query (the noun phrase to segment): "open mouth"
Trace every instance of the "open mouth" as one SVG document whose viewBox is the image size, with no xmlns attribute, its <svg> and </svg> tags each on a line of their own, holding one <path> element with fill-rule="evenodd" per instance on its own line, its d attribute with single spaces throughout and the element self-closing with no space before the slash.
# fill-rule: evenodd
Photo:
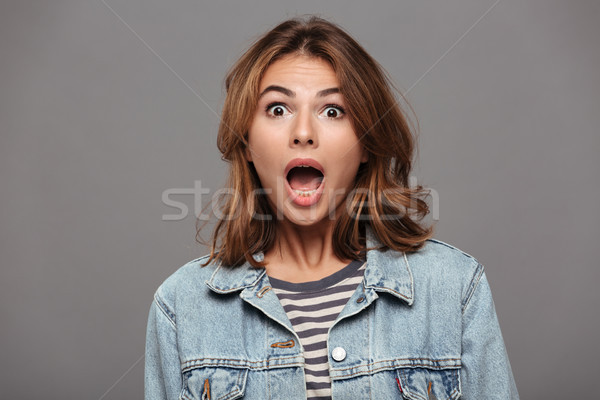
<svg viewBox="0 0 600 400">
<path fill-rule="evenodd" d="M 319 170 L 313 167 L 306 165 L 300 165 L 290 169 L 286 177 L 291 188 L 298 196 L 305 197 L 310 197 L 316 193 L 322 182 L 324 177 L 323 173 Z"/>
</svg>

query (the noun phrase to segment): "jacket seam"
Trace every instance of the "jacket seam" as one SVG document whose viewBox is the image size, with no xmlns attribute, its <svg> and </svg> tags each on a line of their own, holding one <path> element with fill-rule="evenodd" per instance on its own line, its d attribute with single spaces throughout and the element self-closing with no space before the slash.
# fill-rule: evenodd
<svg viewBox="0 0 600 400">
<path fill-rule="evenodd" d="M 246 284 L 241 284 L 235 287 L 231 288 L 225 288 L 217 287 L 214 283 L 216 276 L 220 269 L 223 269 L 221 264 L 219 264 L 212 273 L 210 278 L 205 282 L 208 287 L 216 293 L 221 294 L 227 294 L 242 290 L 249 287 L 253 287 L 258 284 L 265 273 L 264 270 L 252 283 Z M 241 268 L 240 266 L 236 268 Z"/>
<path fill-rule="evenodd" d="M 406 252 L 403 252 L 403 256 L 407 270 L 409 274 L 410 280 L 410 287 L 411 295 L 409 299 L 408 300 L 410 305 L 412 305 L 412 302 L 414 298 L 414 281 L 412 271 L 409 264 L 408 259 Z"/>
<path fill-rule="evenodd" d="M 348 373 L 341 375 L 335 375 L 331 378 L 335 380 L 337 379 L 346 378 L 368 374 L 373 374 L 380 371 L 385 370 L 392 370 L 400 368 L 423 368 L 437 370 L 458 369 L 462 367 L 460 365 L 456 366 L 446 367 L 436 367 L 429 365 L 416 365 L 409 363 L 404 363 L 406 364 L 386 365 L 381 366 L 365 371 L 357 371 Z M 342 371 L 357 368 L 364 367 L 362 366 L 355 366 L 357 367 L 348 368 L 336 371 Z M 364 366 L 371 366 L 375 364 L 372 363 Z M 459 359 L 448 359 L 451 360 L 461 360 Z"/>
<path fill-rule="evenodd" d="M 160 297 L 157 292 L 156 294 L 155 292 L 154 301 L 155 303 L 158 308 L 167 319 L 175 330 L 176 330 L 176 318 L 175 313 L 171 311 L 165 303 Z"/>
<path fill-rule="evenodd" d="M 300 365 L 299 361 L 285 362 L 278 363 L 278 361 L 291 360 L 297 359 L 299 355 L 293 355 L 295 356 L 281 357 L 276 359 L 253 361 L 247 361 L 238 359 L 206 358 L 188 360 L 182 363 L 182 372 L 187 372 L 187 371 L 199 368 L 224 366 L 227 367 L 235 367 L 243 369 L 260 369 L 269 368 L 273 363 L 273 367 L 277 367 L 293 365 Z"/>
<path fill-rule="evenodd" d="M 480 282 L 484 272 L 484 268 L 482 264 L 478 264 L 473 277 L 467 290 L 467 292 L 462 302 L 462 313 L 464 314 L 469 304 L 472 297 Z"/>
<path fill-rule="evenodd" d="M 387 292 L 391 294 L 394 294 L 402 298 L 403 300 L 408 301 L 412 300 L 412 297 L 409 297 L 405 295 L 390 288 L 381 286 L 366 286 L 364 287 L 369 288 L 382 292 Z"/>
<path fill-rule="evenodd" d="M 270 368 L 268 365 L 262 366 L 257 366 L 241 365 L 233 363 L 206 363 L 198 365 L 193 365 L 182 368 L 182 374 L 196 369 L 208 368 L 221 367 L 228 367 L 240 369 L 260 370 L 275 368 L 280 368 L 292 366 L 303 366 L 304 364 L 300 362 L 289 362 L 275 365 Z"/>
<path fill-rule="evenodd" d="M 371 325 L 372 313 L 368 313 L 365 317 L 366 318 L 367 328 L 368 339 L 367 343 L 368 347 L 369 358 L 372 359 L 372 348 Z M 372 400 L 372 396 L 373 376 L 371 375 L 368 376 L 369 390 L 369 400 Z M 405 258 L 406 261 L 406 256 L 404 252 Z"/>
<path fill-rule="evenodd" d="M 432 363 L 438 363 L 448 361 L 461 361 L 461 358 L 432 359 L 430 358 L 405 358 L 401 359 L 391 359 L 378 361 L 362 365 L 355 366 L 346 368 L 336 368 L 332 371 L 347 371 L 353 369 L 367 366 L 367 367 L 382 363 L 386 363 L 398 361 L 404 362 L 409 361 L 428 361 Z M 439 370 L 451 368 L 458 368 L 461 366 L 453 366 L 447 367 L 435 366 L 427 364 L 399 364 L 399 366 L 407 366 L 427 368 L 434 369 L 439 369 Z"/>
<path fill-rule="evenodd" d="M 207 255 L 202 256 L 193 260 L 189 261 L 187 264 L 201 263 L 202 262 L 210 257 L 211 256 L 207 254 Z"/>
<path fill-rule="evenodd" d="M 205 360 L 216 361 L 224 361 L 241 362 L 249 364 L 258 364 L 262 363 L 269 362 L 269 360 L 249 361 L 239 359 L 223 358 L 215 358 L 207 357 L 205 358 L 200 358 L 188 360 L 186 360 L 183 364 L 200 362 Z M 294 356 L 281 357 L 271 360 L 283 360 L 292 359 L 298 357 L 298 355 L 292 355 Z"/>
<path fill-rule="evenodd" d="M 429 238 L 431 239 L 427 239 L 427 241 L 433 242 L 458 252 L 462 254 L 468 258 L 472 260 L 477 261 L 475 257 L 468 253 L 454 246 L 440 240 L 433 238 Z"/>
</svg>

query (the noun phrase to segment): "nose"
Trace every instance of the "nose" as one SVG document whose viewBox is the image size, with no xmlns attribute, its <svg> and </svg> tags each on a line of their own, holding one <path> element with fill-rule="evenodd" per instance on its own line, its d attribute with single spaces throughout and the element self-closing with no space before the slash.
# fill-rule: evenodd
<svg viewBox="0 0 600 400">
<path fill-rule="evenodd" d="M 290 136 L 290 146 L 294 147 L 307 145 L 315 147 L 318 145 L 316 127 L 312 114 L 308 111 L 299 111 L 295 117 Z"/>
</svg>

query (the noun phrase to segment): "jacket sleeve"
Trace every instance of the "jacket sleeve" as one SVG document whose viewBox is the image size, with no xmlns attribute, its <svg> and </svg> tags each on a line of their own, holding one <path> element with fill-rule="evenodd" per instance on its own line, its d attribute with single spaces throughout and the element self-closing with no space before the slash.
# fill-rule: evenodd
<svg viewBox="0 0 600 400">
<path fill-rule="evenodd" d="M 462 303 L 463 313 L 462 360 L 461 380 L 462 394 L 461 399 L 472 400 L 487 399 L 518 400 L 519 398 L 504 343 L 500 329 L 489 285 L 482 266 L 478 265 Z"/>
<path fill-rule="evenodd" d="M 161 298 L 157 291 L 150 309 L 147 327 L 145 358 L 145 400 L 178 399 L 182 389 L 182 381 L 179 357 L 177 348 L 175 315 Z"/>
</svg>

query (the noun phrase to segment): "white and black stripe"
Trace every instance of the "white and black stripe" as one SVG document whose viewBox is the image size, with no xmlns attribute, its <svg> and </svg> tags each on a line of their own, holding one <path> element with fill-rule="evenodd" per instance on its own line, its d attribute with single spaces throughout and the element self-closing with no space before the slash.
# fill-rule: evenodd
<svg viewBox="0 0 600 400">
<path fill-rule="evenodd" d="M 327 349 L 327 332 L 363 278 L 365 262 L 357 260 L 349 264 L 341 270 L 329 276 L 318 281 L 299 283 L 292 283 L 269 277 L 271 284 L 290 320 L 299 338 L 304 351 L 307 394 L 307 400 L 320 400 L 331 399 L 331 385 Z"/>
</svg>

